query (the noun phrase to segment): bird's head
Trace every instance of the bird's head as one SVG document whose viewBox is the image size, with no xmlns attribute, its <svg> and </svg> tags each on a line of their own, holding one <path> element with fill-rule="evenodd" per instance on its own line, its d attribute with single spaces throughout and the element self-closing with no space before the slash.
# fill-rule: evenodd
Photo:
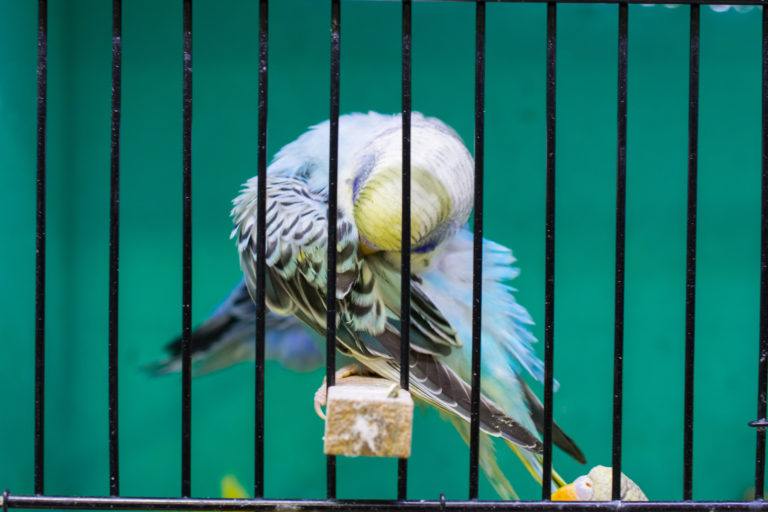
<svg viewBox="0 0 768 512">
<path fill-rule="evenodd" d="M 474 165 L 472 157 L 456 133 L 438 120 L 414 115 L 411 128 L 411 246 L 414 256 L 431 253 L 467 221 L 473 203 Z M 401 251 L 402 203 L 402 132 L 399 126 L 380 133 L 350 159 L 349 166 L 344 172 L 350 205 L 360 237 L 361 250 L 368 253 L 381 251 L 396 252 Z"/>
</svg>

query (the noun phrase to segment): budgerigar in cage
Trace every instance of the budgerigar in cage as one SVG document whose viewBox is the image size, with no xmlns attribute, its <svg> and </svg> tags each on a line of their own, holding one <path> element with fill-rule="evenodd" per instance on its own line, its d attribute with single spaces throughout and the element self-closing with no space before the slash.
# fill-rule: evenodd
<svg viewBox="0 0 768 512">
<path fill-rule="evenodd" d="M 474 161 L 457 134 L 440 120 L 413 113 L 411 126 L 412 258 L 410 384 L 414 398 L 436 408 L 452 422 L 465 440 L 469 439 L 472 311 L 472 235 L 466 226 L 473 205 Z M 356 360 L 362 369 L 399 383 L 402 183 L 401 116 L 372 113 L 342 115 L 339 120 L 337 259 L 337 349 Z M 320 123 L 280 150 L 267 170 L 266 301 L 272 315 L 299 319 L 320 337 L 325 334 L 326 318 L 328 159 L 329 122 Z M 542 382 L 544 366 L 531 347 L 536 340 L 529 329 L 533 322 L 526 309 L 516 301 L 508 282 L 518 275 L 510 249 L 484 239 L 482 335 L 483 339 L 480 464 L 499 495 L 507 500 L 518 496 L 497 463 L 492 438 L 502 438 L 537 480 L 541 480 L 543 405 L 523 380 L 525 373 Z M 257 259 L 256 254 L 257 177 L 250 179 L 234 202 L 233 217 L 238 250 L 247 288 L 255 296 Z M 585 457 L 573 441 L 555 424 L 553 435 L 555 444 L 582 463 Z M 241 359 L 245 351 L 238 353 L 232 345 L 225 351 L 231 363 Z M 235 317 L 224 306 L 215 315 L 225 320 Z M 253 321 L 248 336 L 241 336 L 241 343 L 253 345 Z M 290 336 L 279 336 L 279 343 L 289 342 Z M 565 484 L 555 471 L 555 484 Z M 215 340 L 208 340 L 206 347 L 216 346 Z"/>
</svg>

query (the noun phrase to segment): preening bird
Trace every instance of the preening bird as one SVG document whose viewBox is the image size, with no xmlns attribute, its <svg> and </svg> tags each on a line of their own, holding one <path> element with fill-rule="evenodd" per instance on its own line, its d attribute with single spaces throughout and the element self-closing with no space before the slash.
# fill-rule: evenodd
<svg viewBox="0 0 768 512">
<path fill-rule="evenodd" d="M 414 112 L 411 121 L 411 256 L 410 385 L 415 398 L 436 408 L 452 422 L 466 440 L 469 434 L 472 286 L 472 235 L 465 227 L 473 204 L 474 160 L 456 133 L 441 121 Z M 374 374 L 398 383 L 400 368 L 400 305 L 402 121 L 400 115 L 348 114 L 339 119 L 338 199 L 336 261 L 337 349 Z M 326 332 L 329 122 L 318 124 L 279 151 L 267 171 L 266 226 L 266 304 L 277 315 L 297 318 L 320 336 Z M 526 373 L 540 382 L 543 378 L 542 363 L 533 350 L 532 319 L 524 307 L 517 303 L 508 282 L 519 274 L 510 250 L 484 239 L 482 335 L 483 343 L 483 373 L 480 421 L 482 436 L 481 465 L 502 498 L 516 497 L 514 490 L 496 463 L 491 438 L 502 438 L 537 480 L 541 477 L 543 405 L 522 379 Z M 231 218 L 247 289 L 255 296 L 257 259 L 257 177 L 249 179 L 234 202 Z M 555 425 L 554 443 L 583 463 L 585 458 L 573 441 Z M 555 482 L 564 483 L 555 473 Z"/>
</svg>

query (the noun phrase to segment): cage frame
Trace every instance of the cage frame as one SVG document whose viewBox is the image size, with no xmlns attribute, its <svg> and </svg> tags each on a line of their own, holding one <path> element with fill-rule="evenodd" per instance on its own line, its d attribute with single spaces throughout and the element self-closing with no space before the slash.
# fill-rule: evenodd
<svg viewBox="0 0 768 512">
<path fill-rule="evenodd" d="M 192 281 L 192 0 L 181 0 L 183 7 L 182 100 L 182 333 L 181 454 L 180 497 L 129 497 L 120 495 L 118 407 L 118 343 L 120 156 L 122 49 L 122 0 L 112 0 L 112 95 L 111 99 L 108 347 L 109 496 L 53 496 L 44 494 L 45 304 L 47 64 L 47 0 L 38 0 L 35 319 L 34 434 L 34 495 L 2 493 L 0 503 L 3 512 L 13 509 L 163 510 L 257 510 L 380 511 L 394 509 L 418 511 L 471 510 L 479 512 L 501 510 L 552 512 L 578 511 L 611 512 L 622 510 L 633 512 L 688 511 L 743 512 L 768 511 L 765 495 L 766 407 L 768 392 L 768 7 L 768 0 L 729 0 L 728 5 L 762 5 L 761 162 L 761 225 L 757 419 L 748 424 L 756 430 L 755 497 L 750 501 L 693 501 L 693 441 L 698 142 L 700 5 L 720 4 L 723 0 L 437 0 L 433 1 L 475 3 L 475 36 L 474 147 L 475 153 L 474 240 L 482 240 L 483 226 L 485 43 L 486 4 L 496 3 L 546 4 L 546 176 L 545 221 L 544 389 L 543 475 L 541 501 L 478 500 L 478 482 L 482 269 L 481 243 L 473 246 L 472 362 L 468 500 L 407 500 L 407 459 L 399 459 L 396 500 L 336 500 L 336 457 L 327 456 L 326 500 L 284 500 L 264 498 L 264 428 L 265 202 L 259 201 L 257 212 L 257 308 L 255 386 L 255 438 L 253 499 L 191 498 L 191 356 L 190 352 Z M 686 267 L 685 370 L 682 501 L 625 502 L 620 499 L 622 432 L 627 113 L 628 11 L 629 4 L 676 4 L 690 7 Z M 613 392 L 612 453 L 612 502 L 551 502 L 552 467 L 555 231 L 555 166 L 557 5 L 566 3 L 595 3 L 617 6 L 617 137 Z M 341 0 L 330 0 L 330 93 L 328 275 L 326 357 L 326 386 L 335 384 L 335 264 L 341 40 Z M 393 0 L 402 3 L 402 246 L 401 289 L 403 323 L 400 386 L 408 390 L 410 294 L 410 160 L 412 3 L 417 0 Z M 259 0 L 259 30 L 257 160 L 259 197 L 266 197 L 267 149 L 268 0 Z"/>
</svg>

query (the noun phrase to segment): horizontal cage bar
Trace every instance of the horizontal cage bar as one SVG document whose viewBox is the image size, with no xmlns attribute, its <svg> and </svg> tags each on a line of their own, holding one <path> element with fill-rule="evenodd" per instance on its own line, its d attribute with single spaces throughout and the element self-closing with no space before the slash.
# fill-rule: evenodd
<svg viewBox="0 0 768 512">
<path fill-rule="evenodd" d="M 394 509 L 413 511 L 472 510 L 477 512 L 505 510 L 527 512 L 561 512 L 574 511 L 609 512 L 624 510 L 631 512 L 686 512 L 690 511 L 745 512 L 768 511 L 768 502 L 763 501 L 731 502 L 623 502 L 619 501 L 599 502 L 504 501 L 475 500 L 469 501 L 408 500 L 404 501 L 386 500 L 308 500 L 165 498 L 113 497 L 82 496 L 78 497 L 14 495 L 5 494 L 2 508 L 15 509 L 74 509 L 107 510 L 216 510 L 227 511 L 254 510 L 272 511 L 284 509 L 322 511 L 326 510 L 341 511 L 390 511 Z"/>
</svg>

